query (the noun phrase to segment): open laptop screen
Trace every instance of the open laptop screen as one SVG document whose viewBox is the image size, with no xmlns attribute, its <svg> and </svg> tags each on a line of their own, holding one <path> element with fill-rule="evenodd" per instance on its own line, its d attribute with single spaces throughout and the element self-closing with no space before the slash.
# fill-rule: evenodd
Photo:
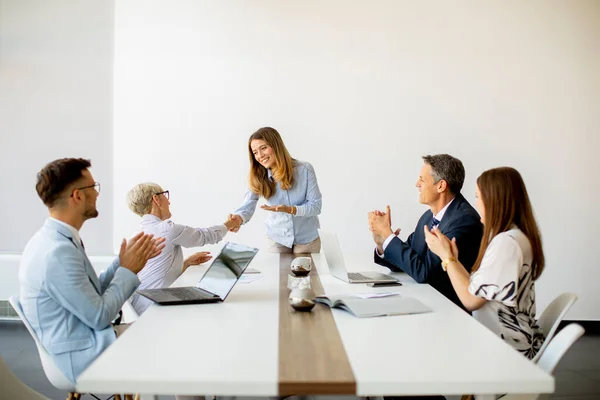
<svg viewBox="0 0 600 400">
<path fill-rule="evenodd" d="M 258 251 L 258 249 L 235 243 L 227 242 L 218 256 L 213 262 L 203 277 L 196 286 L 197 287 L 215 294 L 224 300 Z"/>
</svg>

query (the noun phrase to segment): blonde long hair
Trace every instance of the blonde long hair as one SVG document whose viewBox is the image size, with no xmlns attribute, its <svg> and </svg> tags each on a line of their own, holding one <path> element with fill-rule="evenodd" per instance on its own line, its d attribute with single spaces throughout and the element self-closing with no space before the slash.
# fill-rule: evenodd
<svg viewBox="0 0 600 400">
<path fill-rule="evenodd" d="M 278 131 L 270 127 L 264 127 L 259 129 L 250 136 L 248 143 L 249 157 L 250 161 L 249 186 L 251 191 L 267 199 L 275 193 L 275 182 L 279 183 L 281 188 L 288 191 L 292 186 L 293 182 L 293 170 L 295 161 L 290 155 L 284 144 Z M 252 151 L 251 144 L 252 140 L 263 140 L 273 149 L 275 157 L 275 162 L 272 168 L 272 174 L 275 181 L 274 182 L 269 179 L 267 169 L 257 161 Z"/>
</svg>

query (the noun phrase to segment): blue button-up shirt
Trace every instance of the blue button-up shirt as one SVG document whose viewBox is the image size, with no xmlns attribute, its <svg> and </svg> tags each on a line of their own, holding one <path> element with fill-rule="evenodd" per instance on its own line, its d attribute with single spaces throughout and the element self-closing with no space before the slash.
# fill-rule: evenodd
<svg viewBox="0 0 600 400">
<path fill-rule="evenodd" d="M 312 165 L 309 163 L 295 160 L 293 186 L 288 190 L 283 190 L 277 181 L 274 194 L 266 201 L 269 206 L 284 205 L 296 206 L 296 215 L 280 212 L 269 212 L 265 222 L 267 237 L 274 241 L 290 248 L 295 244 L 308 244 L 318 238 L 319 221 L 317 216 L 321 213 L 322 197 Z M 259 196 L 248 189 L 245 196 L 244 203 L 234 213 L 240 215 L 244 223 L 248 222 L 254 213 Z M 272 178 L 270 169 L 268 178 Z"/>
</svg>

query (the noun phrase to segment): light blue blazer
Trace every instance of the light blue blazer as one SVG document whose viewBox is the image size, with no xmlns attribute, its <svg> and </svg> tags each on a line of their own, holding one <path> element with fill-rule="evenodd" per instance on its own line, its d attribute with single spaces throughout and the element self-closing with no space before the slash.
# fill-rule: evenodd
<svg viewBox="0 0 600 400">
<path fill-rule="evenodd" d="M 36 333 L 39 340 L 54 360 L 57 366 L 71 382 L 75 383 L 77 378 L 85 368 L 101 354 L 116 338 L 111 322 L 117 315 L 122 306 L 140 284 L 135 274 L 119 265 L 118 257 L 104 273 L 98 277 L 78 240 L 73 240 L 73 233 L 66 227 L 52 220 L 48 219 L 40 230 L 30 239 L 24 251 L 19 270 L 20 290 L 20 300 L 25 315 Z"/>
</svg>

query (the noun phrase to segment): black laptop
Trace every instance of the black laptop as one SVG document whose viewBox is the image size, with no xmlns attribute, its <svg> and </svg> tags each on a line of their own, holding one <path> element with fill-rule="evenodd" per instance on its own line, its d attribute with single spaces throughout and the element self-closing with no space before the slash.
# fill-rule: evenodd
<svg viewBox="0 0 600 400">
<path fill-rule="evenodd" d="M 137 293 L 161 305 L 167 305 L 220 302 L 224 301 L 258 251 L 258 249 L 235 243 L 227 242 L 209 267 L 202 279 L 193 287 L 166 288 L 158 289 L 138 290 Z"/>
</svg>

